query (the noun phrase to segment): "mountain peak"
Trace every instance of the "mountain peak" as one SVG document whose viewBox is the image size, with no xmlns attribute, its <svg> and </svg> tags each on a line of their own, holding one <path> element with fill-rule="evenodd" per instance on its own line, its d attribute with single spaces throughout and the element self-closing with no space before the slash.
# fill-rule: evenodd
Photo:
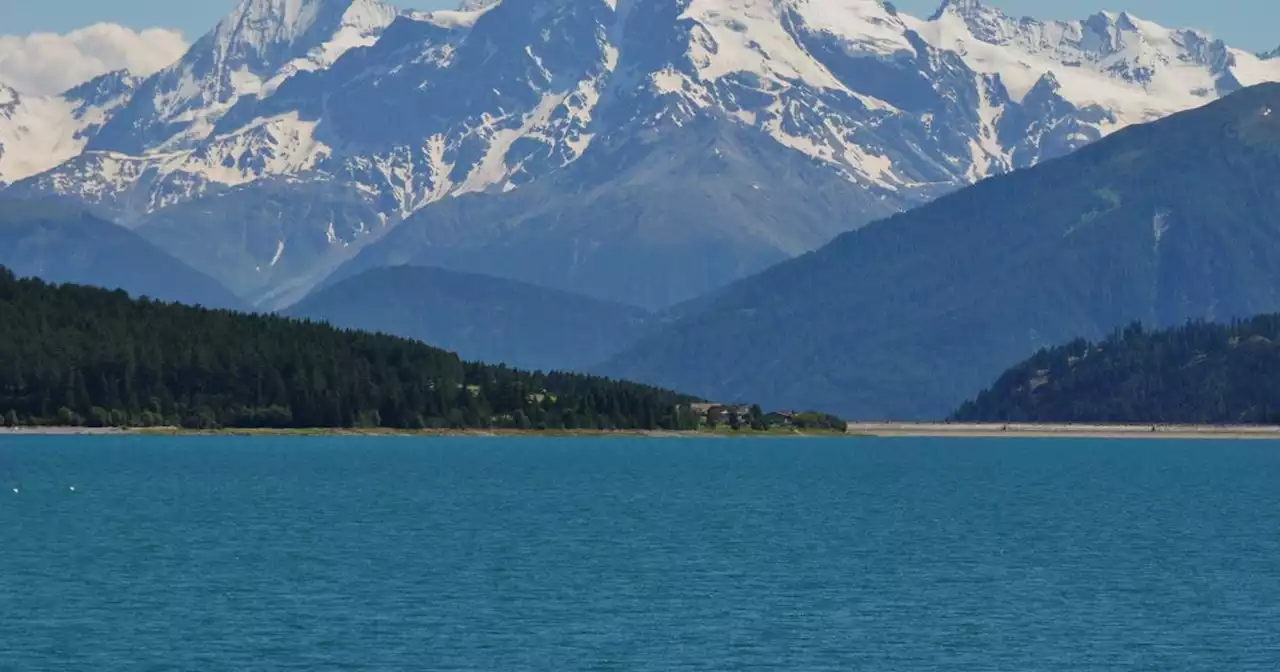
<svg viewBox="0 0 1280 672">
<path fill-rule="evenodd" d="M 133 89 L 140 83 L 141 78 L 135 76 L 126 70 L 117 70 L 106 73 L 74 87 L 63 93 L 64 98 L 74 101 L 92 101 L 115 97 Z"/>
<path fill-rule="evenodd" d="M 459 6 L 457 11 L 470 12 L 481 11 L 490 8 L 503 0 L 463 0 Z"/>
<path fill-rule="evenodd" d="M 965 18 L 978 17 L 994 10 L 979 0 L 944 0 L 940 6 L 934 13 L 930 20 L 936 21 L 948 14 L 953 14 Z"/>
<path fill-rule="evenodd" d="M 1140 32 L 1139 19 L 1127 12 L 1102 11 L 1089 17 L 1084 23 L 1098 32 L 1105 32 L 1109 27 L 1128 32 Z"/>
<path fill-rule="evenodd" d="M 242 0 L 215 28 L 197 41 L 178 62 L 153 75 L 138 86 L 135 96 L 96 133 L 87 148 L 138 155 L 155 150 L 187 149 L 206 139 L 222 116 L 244 96 L 266 96 L 298 72 L 325 69 L 350 49 L 371 45 L 400 12 L 379 0 Z"/>
<path fill-rule="evenodd" d="M 379 0 L 243 0 L 233 12 L 217 25 L 212 36 L 216 46 L 228 56 L 243 56 L 254 53 L 261 57 L 282 48 L 317 41 L 326 41 L 345 29 L 357 35 L 368 35 L 384 28 L 396 17 L 397 10 Z M 307 48 L 320 45 L 304 44 Z"/>
<path fill-rule="evenodd" d="M 1020 20 L 1006 14 L 998 8 L 987 5 L 980 0 L 945 0 L 929 21 L 938 24 L 961 22 L 971 35 L 981 41 L 991 44 L 1004 44 L 1012 39 L 1016 39 L 1020 32 Z"/>
<path fill-rule="evenodd" d="M 271 33 L 273 37 L 292 38 L 304 33 L 324 15 L 330 16 L 342 13 L 352 4 L 352 0 L 241 0 L 234 10 L 216 27 L 215 32 L 226 35 L 243 34 L 250 38 L 254 32 Z"/>
</svg>

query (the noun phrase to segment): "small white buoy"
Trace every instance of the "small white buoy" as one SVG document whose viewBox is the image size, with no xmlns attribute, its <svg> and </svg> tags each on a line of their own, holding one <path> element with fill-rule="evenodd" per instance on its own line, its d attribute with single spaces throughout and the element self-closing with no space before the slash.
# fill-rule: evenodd
<svg viewBox="0 0 1280 672">
<path fill-rule="evenodd" d="M 76 488 L 74 486 L 70 486 L 69 489 L 69 491 L 74 492 L 76 491 Z"/>
</svg>

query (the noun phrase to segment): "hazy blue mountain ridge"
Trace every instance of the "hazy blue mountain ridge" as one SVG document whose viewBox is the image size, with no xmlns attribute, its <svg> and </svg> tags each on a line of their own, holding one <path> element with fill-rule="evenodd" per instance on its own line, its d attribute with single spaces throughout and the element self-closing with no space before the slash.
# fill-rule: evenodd
<svg viewBox="0 0 1280 672">
<path fill-rule="evenodd" d="M 533 370 L 584 370 L 611 357 L 647 333 L 653 316 L 641 309 L 503 279 L 431 268 L 404 266 L 375 269 L 320 290 L 283 312 L 287 316 L 324 321 L 339 327 L 376 331 L 418 340 L 455 352 L 466 359 Z"/>
<path fill-rule="evenodd" d="M 124 290 L 132 295 L 215 308 L 242 308 L 246 305 L 214 280 L 192 269 L 134 233 L 63 203 L 0 199 L 0 264 L 20 276 L 34 276 L 50 282 L 83 284 Z"/>
</svg>

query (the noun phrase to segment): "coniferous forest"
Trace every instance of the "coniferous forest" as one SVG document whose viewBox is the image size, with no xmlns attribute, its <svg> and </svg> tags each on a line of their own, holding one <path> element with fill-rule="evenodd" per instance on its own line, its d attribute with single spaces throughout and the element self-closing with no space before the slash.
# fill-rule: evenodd
<svg viewBox="0 0 1280 672">
<path fill-rule="evenodd" d="M 1081 339 L 1053 349 L 1044 350 L 1007 371 L 993 387 L 959 409 L 952 419 L 967 422 L 1087 422 L 1161 424 L 1280 424 L 1280 315 L 1268 315 L 1229 324 L 1193 322 L 1177 328 L 1155 331 L 1134 324 L 1095 344 Z"/>
<path fill-rule="evenodd" d="M 414 341 L 378 334 L 338 330 L 327 325 L 129 298 L 124 292 L 18 278 L 0 266 L 0 422 L 10 426 L 45 425 L 213 428 L 585 429 L 688 429 L 689 419 L 676 408 L 693 400 L 670 391 L 580 375 L 531 373 L 462 361 L 455 355 Z"/>
</svg>

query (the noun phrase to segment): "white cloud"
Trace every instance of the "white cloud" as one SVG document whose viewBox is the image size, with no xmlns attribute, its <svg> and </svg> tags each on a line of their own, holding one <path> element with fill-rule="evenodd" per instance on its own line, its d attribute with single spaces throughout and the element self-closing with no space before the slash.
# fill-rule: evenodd
<svg viewBox="0 0 1280 672">
<path fill-rule="evenodd" d="M 61 92 L 107 72 L 124 69 L 138 75 L 150 74 L 178 60 L 188 47 L 181 32 L 158 28 L 137 31 L 112 23 L 99 23 L 61 35 L 52 33 L 35 33 L 24 36 L 0 36 L 0 82 L 22 92 L 34 94 L 52 94 Z"/>
</svg>

